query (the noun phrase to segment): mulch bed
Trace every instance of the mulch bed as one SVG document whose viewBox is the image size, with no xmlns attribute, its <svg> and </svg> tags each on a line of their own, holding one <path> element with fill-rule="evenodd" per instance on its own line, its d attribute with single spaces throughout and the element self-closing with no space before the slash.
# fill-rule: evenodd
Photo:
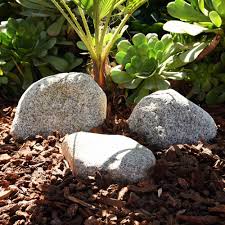
<svg viewBox="0 0 225 225">
<path fill-rule="evenodd" d="M 132 185 L 113 183 L 107 174 L 98 173 L 93 177 L 89 177 L 85 180 L 73 177 L 67 163 L 60 152 L 60 144 L 63 140 L 56 132 L 51 136 L 44 138 L 39 135 L 32 139 L 19 143 L 14 140 L 9 134 L 10 127 L 15 111 L 15 107 L 2 104 L 0 112 L 0 225 L 8 224 L 21 225 L 25 224 L 40 225 L 100 225 L 104 224 L 143 225 L 162 225 L 189 224 L 205 225 L 209 224 L 216 225 L 225 225 L 225 106 L 207 109 L 217 122 L 219 131 L 215 140 L 210 143 L 199 142 L 195 145 L 174 145 L 167 149 L 155 149 L 151 147 L 157 159 L 157 163 L 154 169 L 149 172 L 149 179 Z M 106 124 L 100 128 L 93 130 L 93 132 L 122 134 L 129 136 L 146 145 L 142 138 L 130 133 L 122 114 L 117 114 L 111 110 L 112 114 Z M 119 111 L 129 115 L 129 109 L 124 109 Z"/>
</svg>

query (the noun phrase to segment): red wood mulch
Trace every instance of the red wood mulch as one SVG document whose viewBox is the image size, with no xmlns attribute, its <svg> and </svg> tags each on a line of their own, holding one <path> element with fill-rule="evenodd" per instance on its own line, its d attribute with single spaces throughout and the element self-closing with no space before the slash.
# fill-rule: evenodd
<svg viewBox="0 0 225 225">
<path fill-rule="evenodd" d="M 89 177 L 85 181 L 72 176 L 67 163 L 60 152 L 60 144 L 62 140 L 57 133 L 45 139 L 41 136 L 19 143 L 14 141 L 9 132 L 15 110 L 12 106 L 1 105 L 0 118 L 0 225 L 8 224 L 21 225 L 25 224 L 52 225 L 99 225 L 103 224 L 162 225 L 189 224 L 204 225 L 225 225 L 225 111 L 225 107 L 209 108 L 218 125 L 219 131 L 217 138 L 210 144 L 200 142 L 196 145 L 175 145 L 163 150 L 154 150 L 157 160 L 157 164 L 153 171 L 149 171 L 149 179 L 134 185 L 113 183 L 107 175 L 98 173 L 95 177 Z M 130 134 L 122 114 L 129 115 L 129 110 L 120 109 L 121 113 L 111 117 L 102 128 L 95 129 L 94 132 L 118 133 L 130 136 L 144 144 L 144 140 L 134 134 Z"/>
</svg>

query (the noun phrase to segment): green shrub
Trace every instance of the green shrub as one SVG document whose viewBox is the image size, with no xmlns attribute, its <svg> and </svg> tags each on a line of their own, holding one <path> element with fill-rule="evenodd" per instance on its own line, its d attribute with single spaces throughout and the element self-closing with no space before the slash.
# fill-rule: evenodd
<svg viewBox="0 0 225 225">
<path fill-rule="evenodd" d="M 132 89 L 131 94 L 128 99 L 128 102 L 136 103 L 143 97 L 151 92 L 169 88 L 170 84 L 169 79 L 179 80 L 184 78 L 185 74 L 180 68 L 189 63 L 194 61 L 208 43 L 199 42 L 194 45 L 189 45 L 187 46 L 177 42 L 174 42 L 172 36 L 168 34 L 165 35 L 159 40 L 157 34 L 151 34 L 146 35 L 140 33 L 133 36 L 132 40 L 133 44 L 126 40 L 122 40 L 118 45 L 118 52 L 116 55 L 116 62 L 121 65 L 112 69 L 111 74 L 112 80 L 119 85 L 120 88 Z"/>
<path fill-rule="evenodd" d="M 202 62 L 196 63 L 186 68 L 187 73 L 188 81 L 190 81 L 192 85 L 192 88 L 187 97 L 189 98 L 193 98 L 198 101 L 201 102 L 205 101 L 208 104 L 217 104 L 224 103 L 225 101 L 225 53 L 222 53 L 219 61 L 214 63 L 212 62 L 215 61 L 211 58 Z"/>
<path fill-rule="evenodd" d="M 220 56 L 221 52 L 224 52 L 225 42 L 224 34 L 225 16 L 225 0 L 176 0 L 169 3 L 167 6 L 168 13 L 173 17 L 180 20 L 173 20 L 169 21 L 164 24 L 164 29 L 173 33 L 181 34 L 187 34 L 193 36 L 192 43 L 194 43 L 200 36 L 208 40 L 209 44 L 204 50 L 203 54 L 199 57 L 198 61 L 201 60 L 201 61 L 185 68 L 187 71 L 188 80 L 192 83 L 192 88 L 187 97 L 196 97 L 198 101 L 204 101 L 208 104 L 216 104 L 225 102 L 224 67 L 224 54 Z M 214 56 L 210 57 L 211 52 L 214 52 Z"/>
<path fill-rule="evenodd" d="M 199 34 L 203 32 L 208 32 L 221 33 L 220 29 L 216 28 L 223 28 L 225 20 L 225 4 L 224 0 L 203 0 L 199 1 L 195 0 L 191 0 L 187 1 L 183 0 L 176 0 L 169 3 L 167 6 L 168 13 L 173 17 L 186 22 L 176 21 L 169 21 L 164 25 L 164 29 L 171 32 L 180 33 L 187 33 L 194 36 Z"/>
<path fill-rule="evenodd" d="M 22 6 L 21 14 L 25 16 L 40 17 L 47 17 L 51 16 L 55 17 L 58 13 L 54 6 L 50 0 L 16 0 L 17 3 Z"/>
<path fill-rule="evenodd" d="M 106 84 L 105 80 L 107 63 L 109 54 L 113 46 L 118 39 L 123 33 L 126 29 L 126 23 L 133 13 L 136 10 L 142 5 L 148 1 L 146 0 L 76 0 L 72 1 L 76 4 L 81 18 L 81 22 L 72 10 L 71 7 L 66 0 L 51 0 L 57 8 L 62 14 L 83 42 L 91 57 L 93 65 L 93 74 L 94 78 L 99 85 L 104 89 L 106 88 Z M 110 29 L 110 23 L 112 22 L 113 12 L 119 13 L 121 19 L 118 26 L 113 29 Z M 94 29 L 94 34 L 91 33 L 90 25 L 87 20 L 89 16 L 91 18 Z M 112 33 L 111 39 L 107 41 L 107 37 L 109 33 Z"/>
<path fill-rule="evenodd" d="M 48 35 L 48 27 L 44 21 L 44 20 L 41 21 L 30 18 L 26 19 L 9 19 L 4 27 L 3 25 L 0 32 L 0 72 L 1 78 L 0 83 L 2 91 L 6 94 L 10 91 L 11 94 L 19 94 L 29 86 L 34 81 L 41 77 L 47 76 L 59 72 L 71 71 L 75 67 L 82 63 L 82 59 L 76 57 L 71 53 L 67 53 L 62 57 L 58 57 L 59 45 L 63 41 L 58 37 Z"/>
</svg>

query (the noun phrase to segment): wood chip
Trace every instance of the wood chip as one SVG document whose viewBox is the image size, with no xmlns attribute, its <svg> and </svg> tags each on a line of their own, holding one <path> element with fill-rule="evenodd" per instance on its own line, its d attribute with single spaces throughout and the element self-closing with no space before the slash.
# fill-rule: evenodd
<svg viewBox="0 0 225 225">
<path fill-rule="evenodd" d="M 13 191 L 14 190 L 9 189 L 11 190 L 4 190 L 0 192 L 0 200 L 3 200 L 9 197 Z"/>
<path fill-rule="evenodd" d="M 129 190 L 128 187 L 124 187 L 119 191 L 117 199 L 119 200 L 123 200 L 123 199 L 125 195 Z"/>
<path fill-rule="evenodd" d="M 0 157 L 0 163 L 4 163 L 9 161 L 11 158 L 12 157 L 7 154 L 1 154 Z"/>
<path fill-rule="evenodd" d="M 98 202 L 103 203 L 107 205 L 119 208 L 121 208 L 125 206 L 125 202 L 117 199 L 105 197 L 106 196 L 102 196 L 96 199 Z"/>
<path fill-rule="evenodd" d="M 142 187 L 140 187 L 133 185 L 129 185 L 126 187 L 130 190 L 128 191 L 139 192 L 146 193 L 155 191 L 157 190 L 157 186 L 153 185 L 146 186 Z"/>
<path fill-rule="evenodd" d="M 176 218 L 179 221 L 188 222 L 189 224 L 204 225 L 214 225 L 219 222 L 220 222 L 221 219 L 219 217 L 213 216 L 195 216 L 181 215 L 177 215 Z"/>
<path fill-rule="evenodd" d="M 96 209 L 96 208 L 95 206 L 85 202 L 85 201 L 79 199 L 75 197 L 70 195 L 69 192 L 69 188 L 64 188 L 64 197 L 69 200 L 73 202 L 88 208 L 92 209 Z"/>
<path fill-rule="evenodd" d="M 225 205 L 219 205 L 215 207 L 208 208 L 208 211 L 211 212 L 225 213 Z"/>
</svg>

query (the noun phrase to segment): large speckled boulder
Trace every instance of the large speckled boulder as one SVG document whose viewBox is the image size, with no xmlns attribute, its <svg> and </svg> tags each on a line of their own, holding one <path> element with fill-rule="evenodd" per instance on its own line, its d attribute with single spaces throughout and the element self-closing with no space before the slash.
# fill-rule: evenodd
<svg viewBox="0 0 225 225">
<path fill-rule="evenodd" d="M 87 131 L 102 124 L 106 117 L 107 98 L 104 92 L 92 78 L 91 76 L 83 73 L 76 73 L 72 72 L 70 73 L 64 73 L 51 76 L 41 79 L 30 86 L 24 93 L 19 101 L 16 111 L 11 130 L 11 134 L 18 139 L 22 139 L 39 134 L 48 135 L 54 131 L 59 131 L 62 135 L 79 131 Z"/>
<path fill-rule="evenodd" d="M 137 104 L 128 120 L 128 123 L 131 130 L 145 137 L 150 144 L 160 147 L 167 147 L 172 144 L 195 143 L 201 139 L 207 141 L 214 138 L 216 136 L 217 130 L 216 125 L 213 119 L 207 112 L 174 90 L 170 89 L 168 90 L 158 91 L 145 97 Z"/>
<path fill-rule="evenodd" d="M 121 135 L 111 135 L 99 134 L 84 132 L 79 132 L 66 136 L 64 141 L 62 145 L 62 152 L 67 160 L 74 174 L 79 176 L 85 178 L 89 175 L 94 175 L 98 171 L 105 171 L 110 175 L 113 180 L 132 183 L 144 179 L 148 177 L 148 171 L 151 167 L 155 165 L 155 158 L 153 154 L 150 150 L 138 143 L 132 139 Z"/>
</svg>

